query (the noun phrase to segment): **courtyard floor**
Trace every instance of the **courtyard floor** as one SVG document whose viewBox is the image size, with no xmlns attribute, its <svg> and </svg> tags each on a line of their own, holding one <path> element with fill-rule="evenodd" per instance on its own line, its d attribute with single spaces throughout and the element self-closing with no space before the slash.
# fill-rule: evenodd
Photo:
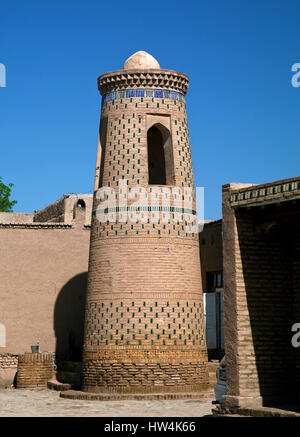
<svg viewBox="0 0 300 437">
<path fill-rule="evenodd" d="M 200 400 L 168 400 L 146 401 L 90 401 L 63 399 L 59 397 L 59 392 L 48 390 L 24 390 L 8 389 L 6 390 L 0 390 L 0 417 L 196 417 L 211 416 L 212 402 L 213 397 L 206 397 Z"/>
</svg>

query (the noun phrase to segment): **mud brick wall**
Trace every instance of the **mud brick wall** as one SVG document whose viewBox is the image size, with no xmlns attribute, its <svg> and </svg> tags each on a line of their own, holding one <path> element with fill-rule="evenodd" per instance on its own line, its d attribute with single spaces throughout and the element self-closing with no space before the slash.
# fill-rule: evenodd
<svg viewBox="0 0 300 437">
<path fill-rule="evenodd" d="M 35 212 L 33 221 L 36 222 L 64 222 L 64 215 L 65 211 L 64 207 L 65 203 L 65 199 L 64 197 L 60 199 L 59 199 L 46 207 L 40 211 Z"/>
<path fill-rule="evenodd" d="M 291 327 L 295 321 L 295 311 L 300 309 L 295 299 L 300 300 L 295 292 L 299 284 L 299 226 L 283 223 L 274 225 L 270 217 L 276 218 L 279 213 L 278 206 L 274 211 L 267 208 L 233 209 L 230 204 L 229 195 L 230 190 L 226 185 L 223 189 L 223 237 L 224 277 L 225 289 L 224 296 L 225 318 L 225 347 L 228 383 L 227 394 L 233 396 L 246 397 L 261 397 L 264 403 L 280 401 L 293 401 L 297 395 L 296 380 L 295 350 L 291 345 Z"/>
<path fill-rule="evenodd" d="M 63 197 L 52 203 L 41 210 L 34 212 L 33 222 L 42 223 L 58 223 L 73 224 L 75 219 L 78 212 L 76 209 L 78 200 L 84 203 L 83 220 L 86 225 L 90 225 L 91 214 L 92 204 L 92 194 L 65 194 Z M 0 215 L 0 221 L 1 219 L 1 213 Z"/>
<path fill-rule="evenodd" d="M 85 292 L 88 263 L 90 230 L 82 227 L 77 228 L 60 224 L 41 224 L 7 225 L 0 224 L 0 238 L 1 242 L 0 255 L 1 282 L 0 287 L 0 323 L 6 327 L 6 347 L 0 347 L 0 354 L 15 354 L 30 352 L 30 346 L 40 339 L 40 348 L 45 351 L 56 351 L 58 357 L 65 360 L 78 358 L 71 355 L 73 349 L 81 351 L 83 340 L 84 308 Z"/>
<path fill-rule="evenodd" d="M 25 388 L 41 388 L 47 386 L 47 381 L 52 378 L 54 370 L 53 358 L 52 354 L 44 353 L 38 354 L 27 354 L 19 355 L 18 360 L 18 365 L 16 383 L 16 388 L 20 389 Z"/>
<path fill-rule="evenodd" d="M 8 223 L 6 224 L 15 223 L 31 223 L 33 222 L 34 214 L 32 213 L 24 213 L 6 212 L 0 212 L 0 223 Z"/>
</svg>

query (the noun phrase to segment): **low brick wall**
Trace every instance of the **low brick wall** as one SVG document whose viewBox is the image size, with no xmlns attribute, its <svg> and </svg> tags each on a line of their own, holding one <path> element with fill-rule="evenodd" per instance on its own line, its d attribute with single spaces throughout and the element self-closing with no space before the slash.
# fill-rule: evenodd
<svg viewBox="0 0 300 437">
<path fill-rule="evenodd" d="M 18 363 L 16 383 L 16 388 L 40 388 L 47 387 L 47 381 L 51 379 L 53 375 L 53 355 L 50 353 L 42 353 L 36 354 L 26 353 L 18 356 Z"/>
<path fill-rule="evenodd" d="M 17 368 L 18 362 L 18 355 L 16 354 L 12 354 L 6 353 L 8 354 L 0 354 L 0 371 L 14 368 Z"/>
<path fill-rule="evenodd" d="M 0 354 L 0 389 L 3 389 L 13 387 L 14 382 L 17 370 L 18 360 L 18 355 L 16 354 L 12 354 L 6 353 L 4 354 Z"/>
</svg>

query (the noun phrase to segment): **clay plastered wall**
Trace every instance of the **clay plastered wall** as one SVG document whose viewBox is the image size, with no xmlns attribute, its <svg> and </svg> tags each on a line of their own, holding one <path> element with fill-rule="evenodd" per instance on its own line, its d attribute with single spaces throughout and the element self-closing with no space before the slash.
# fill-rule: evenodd
<svg viewBox="0 0 300 437">
<path fill-rule="evenodd" d="M 0 290 L 0 323 L 6 326 L 6 347 L 0 347 L 0 353 L 22 353 L 30 350 L 30 346 L 40 339 L 40 351 L 50 351 L 62 353 L 67 352 L 70 346 L 78 347 L 83 315 L 86 278 L 88 263 L 89 240 L 90 232 L 86 229 L 75 229 L 59 226 L 53 228 L 33 227 L 0 227 L 0 269 L 1 273 Z"/>
<path fill-rule="evenodd" d="M 34 214 L 30 213 L 24 213 L 4 212 L 0 212 L 0 223 L 31 223 L 33 222 Z"/>
<path fill-rule="evenodd" d="M 35 213 L 33 221 L 38 223 L 44 222 L 72 224 L 76 216 L 76 205 L 79 200 L 84 201 L 85 206 L 84 213 L 84 222 L 87 226 L 91 224 L 91 218 L 93 198 L 93 194 L 65 194 L 63 198 L 59 199 L 47 206 L 43 209 Z"/>
<path fill-rule="evenodd" d="M 72 223 L 75 218 L 76 222 L 78 218 L 77 214 L 80 213 L 80 209 L 76 208 L 77 203 L 79 200 L 84 201 L 85 205 L 85 210 L 81 212 L 84 216 L 83 220 L 85 225 L 90 226 L 91 224 L 91 220 L 93 200 L 93 194 L 75 194 L 73 195 L 69 195 L 65 198 L 64 205 L 64 222 L 70 224 Z"/>
</svg>

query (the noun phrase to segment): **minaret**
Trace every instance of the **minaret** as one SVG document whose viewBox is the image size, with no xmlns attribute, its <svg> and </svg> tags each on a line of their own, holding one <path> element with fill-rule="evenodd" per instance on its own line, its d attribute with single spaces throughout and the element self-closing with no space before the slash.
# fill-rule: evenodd
<svg viewBox="0 0 300 437">
<path fill-rule="evenodd" d="M 198 239 L 197 230 L 192 227 L 196 222 L 195 194 L 185 99 L 188 83 L 188 76 L 174 71 L 161 69 L 157 61 L 146 52 L 137 52 L 126 61 L 122 70 L 104 74 L 97 79 L 102 100 L 91 236 L 86 308 L 85 340 L 83 355 L 83 390 L 91 392 L 116 393 L 175 393 L 198 392 L 208 386 L 207 362 Z"/>
</svg>

